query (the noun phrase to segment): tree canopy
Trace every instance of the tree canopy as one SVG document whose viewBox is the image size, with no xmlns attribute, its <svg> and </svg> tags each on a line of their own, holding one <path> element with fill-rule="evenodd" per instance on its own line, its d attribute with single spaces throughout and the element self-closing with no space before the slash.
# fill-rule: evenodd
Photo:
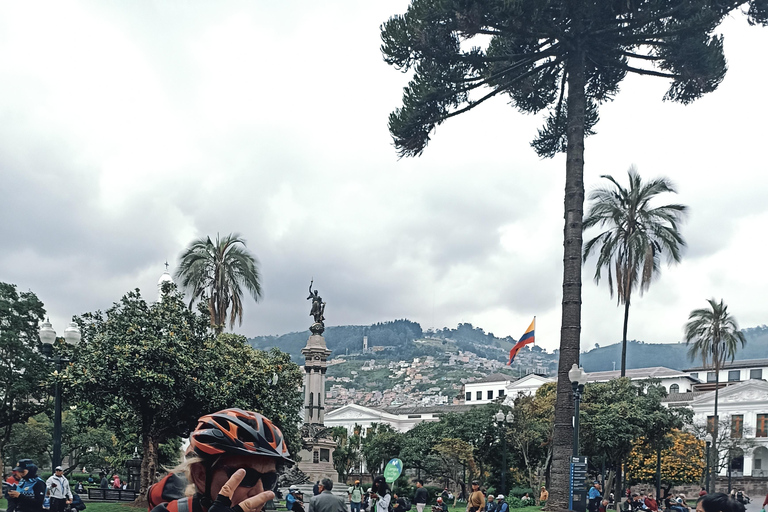
<svg viewBox="0 0 768 512">
<path fill-rule="evenodd" d="M 193 241 L 181 255 L 179 267 L 176 272 L 176 277 L 180 279 L 181 286 L 191 292 L 190 308 L 197 299 L 205 302 L 209 311 L 211 325 L 217 333 L 221 333 L 227 321 L 227 312 L 229 312 L 229 323 L 231 329 L 237 319 L 242 325 L 243 311 L 243 289 L 249 293 L 256 302 L 262 296 L 261 279 L 256 258 L 246 248 L 245 241 L 237 234 L 230 234 L 221 239 L 218 234 L 214 243 L 209 236 Z"/>
<path fill-rule="evenodd" d="M 725 17 L 745 4 L 749 23 L 768 25 L 768 0 L 648 0 L 602 2 L 551 0 L 512 1 L 506 0 L 412 0 L 405 14 L 393 16 L 381 26 L 383 60 L 398 69 L 413 73 L 403 93 L 402 106 L 389 115 L 389 129 L 399 156 L 418 156 L 424 151 L 435 128 L 444 121 L 469 110 L 500 94 L 508 97 L 511 106 L 524 113 L 548 112 L 544 124 L 531 144 L 538 155 L 551 157 L 558 152 L 566 152 L 562 313 L 556 427 L 553 438 L 552 491 L 547 508 L 566 508 L 573 409 L 567 371 L 580 357 L 582 222 L 584 195 L 584 138 L 593 133 L 599 116 L 599 105 L 617 95 L 620 83 L 628 73 L 659 77 L 671 81 L 664 99 L 686 104 L 717 88 L 727 71 L 722 38 L 713 32 Z"/>
<path fill-rule="evenodd" d="M 42 384 L 49 381 L 51 369 L 40 351 L 39 323 L 44 317 L 45 312 L 43 304 L 33 292 L 18 292 L 15 285 L 0 282 L 0 462 L 4 461 L 6 445 L 10 439 L 14 424 L 23 424 L 30 418 L 46 410 L 49 405 L 48 388 Z"/>
<path fill-rule="evenodd" d="M 298 431 L 301 373 L 287 355 L 276 350 L 269 353 L 258 352 L 245 344 L 245 338 L 231 335 L 211 336 L 208 318 L 187 309 L 172 284 L 164 284 L 163 300 L 148 304 L 137 290 L 129 293 L 105 313 L 87 313 L 80 318 L 83 340 L 62 378 L 70 399 L 90 403 L 103 412 L 106 422 L 114 427 L 134 421 L 141 441 L 142 460 L 141 487 L 143 492 L 152 483 L 157 469 L 159 445 L 179 436 L 187 436 L 201 414 L 229 407 L 238 407 L 261 412 L 274 421 L 285 433 L 289 448 L 296 454 L 300 443 Z"/>
<path fill-rule="evenodd" d="M 583 224 L 585 231 L 595 226 L 602 231 L 585 244 L 583 252 L 584 264 L 593 251 L 598 253 L 594 281 L 599 284 L 603 272 L 607 273 L 608 285 L 612 297 L 616 287 L 618 303 L 624 305 L 624 316 L 621 363 L 621 377 L 625 376 L 626 370 L 628 316 L 632 292 L 638 289 L 641 295 L 659 273 L 661 256 L 665 255 L 668 263 L 678 263 L 681 258 L 681 250 L 685 243 L 679 229 L 679 225 L 688 207 L 678 204 L 656 205 L 651 203 L 658 194 L 677 191 L 667 178 L 657 178 L 644 182 L 634 167 L 630 167 L 628 174 L 629 187 L 625 188 L 611 176 L 601 176 L 611 182 L 612 186 L 595 188 L 588 197 L 592 202 Z"/>
</svg>

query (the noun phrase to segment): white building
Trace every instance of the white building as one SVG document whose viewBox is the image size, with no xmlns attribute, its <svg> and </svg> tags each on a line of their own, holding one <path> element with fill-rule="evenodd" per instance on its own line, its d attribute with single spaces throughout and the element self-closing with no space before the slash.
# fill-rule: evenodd
<svg viewBox="0 0 768 512">
<path fill-rule="evenodd" d="M 693 391 L 694 385 L 699 383 L 698 379 L 688 373 L 664 367 L 647 367 L 649 368 L 627 369 L 624 375 L 631 380 L 658 379 L 668 393 L 683 393 Z M 610 371 L 592 372 L 586 373 L 587 383 L 598 382 L 606 382 L 620 377 L 621 372 L 618 370 Z"/>
<path fill-rule="evenodd" d="M 752 359 L 730 362 L 726 362 L 720 370 L 718 379 L 720 383 L 733 383 L 752 380 L 768 379 L 768 359 Z M 714 369 L 710 367 L 698 366 L 684 370 L 687 374 L 705 384 L 696 386 L 697 390 L 714 389 L 714 385 L 716 377 Z"/>
<path fill-rule="evenodd" d="M 765 380 L 749 379 L 720 389 L 718 395 L 718 415 L 721 420 L 727 419 L 730 426 L 730 435 L 734 437 L 744 437 L 753 439 L 755 446 L 745 451 L 742 456 L 732 458 L 731 473 L 734 477 L 748 476 L 757 477 L 768 477 L 768 384 Z M 683 393 L 670 395 L 665 402 L 671 406 L 690 406 L 694 412 L 694 424 L 703 426 L 714 421 L 714 391 Z M 727 468 L 722 468 L 720 475 L 727 476 Z"/>
<path fill-rule="evenodd" d="M 451 412 L 465 412 L 470 408 L 460 405 L 447 405 L 420 407 L 405 406 L 397 407 L 375 408 L 353 404 L 349 404 L 325 413 L 325 426 L 329 427 L 344 426 L 349 433 L 353 433 L 356 425 L 360 427 L 363 438 L 372 423 L 384 423 L 389 425 L 398 432 L 406 432 L 422 421 L 438 421 L 441 415 Z"/>
<path fill-rule="evenodd" d="M 507 386 L 515 379 L 508 375 L 495 373 L 481 379 L 464 385 L 465 404 L 470 405 L 477 405 L 486 404 L 492 402 L 500 397 L 506 396 Z"/>
</svg>

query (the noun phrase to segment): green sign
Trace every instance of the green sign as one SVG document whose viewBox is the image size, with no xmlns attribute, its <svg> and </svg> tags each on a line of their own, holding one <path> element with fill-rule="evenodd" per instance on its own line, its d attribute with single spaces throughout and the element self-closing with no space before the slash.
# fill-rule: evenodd
<svg viewBox="0 0 768 512">
<path fill-rule="evenodd" d="M 401 460 L 396 457 L 388 462 L 384 470 L 384 476 L 387 483 L 392 483 L 399 477 L 402 472 L 403 464 Z"/>
</svg>

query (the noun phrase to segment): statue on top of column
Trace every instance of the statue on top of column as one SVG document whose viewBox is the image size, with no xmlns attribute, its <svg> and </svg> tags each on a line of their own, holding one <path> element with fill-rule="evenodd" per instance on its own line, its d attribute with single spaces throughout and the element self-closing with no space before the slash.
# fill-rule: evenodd
<svg viewBox="0 0 768 512">
<path fill-rule="evenodd" d="M 312 300 L 310 315 L 314 318 L 314 323 L 309 329 L 315 334 L 321 334 L 324 330 L 324 311 L 326 303 L 322 301 L 318 289 L 312 290 L 313 283 L 313 279 L 312 279 L 309 286 L 309 295 L 306 300 Z"/>
</svg>

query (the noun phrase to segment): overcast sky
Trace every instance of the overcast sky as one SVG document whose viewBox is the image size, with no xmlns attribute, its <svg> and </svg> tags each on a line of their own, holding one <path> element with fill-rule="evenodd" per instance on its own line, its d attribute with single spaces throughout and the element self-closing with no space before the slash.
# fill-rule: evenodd
<svg viewBox="0 0 768 512">
<path fill-rule="evenodd" d="M 259 260 L 265 289 L 262 303 L 246 300 L 244 324 L 235 331 L 250 336 L 306 329 L 311 323 L 306 289 L 312 276 L 325 301 L 327 325 L 364 324 L 406 317 L 428 328 L 469 322 L 499 336 L 519 337 L 537 314 L 537 343 L 550 351 L 559 345 L 562 258 L 564 157 L 541 161 L 529 146 L 543 117 L 519 114 L 500 97 L 442 125 L 421 158 L 398 160 L 387 130 L 387 115 L 399 105 L 407 77 L 382 62 L 378 27 L 391 15 L 404 12 L 408 2 L 341 0 L 124 2 L 3 2 L 0 8 L 0 278 L 39 295 L 59 333 L 71 315 L 107 307 L 136 286 L 152 300 L 167 258 L 173 272 L 182 249 L 196 237 L 239 232 Z M 586 140 L 585 181 L 587 190 L 600 183 L 600 174 L 612 174 L 626 183 L 626 170 L 634 163 L 643 177 L 668 176 L 680 192 L 662 200 L 687 204 L 691 215 L 682 230 L 689 246 L 679 267 L 666 268 L 645 296 L 633 298 L 628 337 L 653 342 L 678 342 L 690 310 L 705 306 L 707 297 L 723 298 L 743 328 L 768 323 L 766 245 L 768 178 L 765 85 L 768 81 L 768 29 L 750 26 L 736 15 L 722 27 L 729 72 L 718 90 L 689 106 L 661 102 L 668 82 L 652 77 L 626 79 L 616 100 L 602 107 L 596 135 Z M 584 269 L 582 349 L 620 341 L 623 315 L 605 287 L 592 283 L 593 265 Z"/>
</svg>

